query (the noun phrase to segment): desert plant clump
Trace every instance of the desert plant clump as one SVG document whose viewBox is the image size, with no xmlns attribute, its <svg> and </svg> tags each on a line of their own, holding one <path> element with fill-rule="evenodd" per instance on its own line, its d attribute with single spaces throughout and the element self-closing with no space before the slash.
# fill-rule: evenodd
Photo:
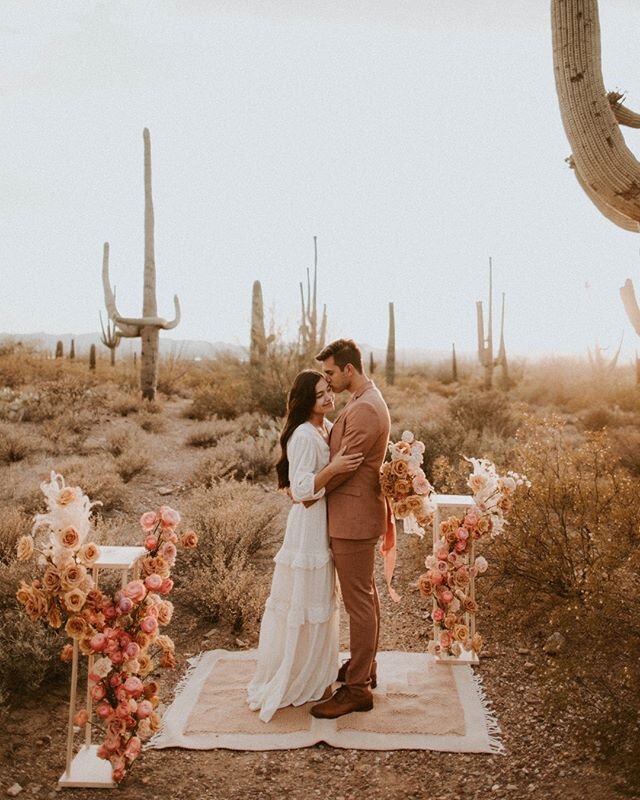
<svg viewBox="0 0 640 800">
<path fill-rule="evenodd" d="M 239 481 L 246 480 L 259 481 L 269 477 L 275 464 L 276 453 L 273 441 L 270 437 L 258 438 L 248 437 L 238 440 L 227 437 L 213 447 L 192 472 L 191 481 L 192 485 L 210 487 L 221 481 L 232 479 Z"/>
<path fill-rule="evenodd" d="M 266 492 L 258 487 L 231 482 L 204 489 L 194 490 L 185 513 L 186 520 L 199 534 L 199 549 L 181 555 L 183 563 L 178 573 L 178 598 L 197 609 L 199 615 L 207 615 L 212 622 L 222 621 L 230 625 L 234 632 L 255 631 L 262 613 L 270 582 L 270 571 L 263 568 L 273 554 L 277 543 L 281 538 L 284 525 L 284 513 L 290 504 L 274 492 Z"/>
<path fill-rule="evenodd" d="M 15 463 L 24 459 L 31 453 L 34 448 L 32 437 L 24 433 L 14 425 L 4 424 L 0 424 L 0 464 L 8 464 Z"/>
</svg>

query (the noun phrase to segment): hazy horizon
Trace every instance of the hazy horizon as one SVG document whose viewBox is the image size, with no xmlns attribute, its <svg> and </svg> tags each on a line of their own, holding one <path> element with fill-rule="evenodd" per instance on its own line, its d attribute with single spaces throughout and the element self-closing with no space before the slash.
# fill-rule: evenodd
<svg viewBox="0 0 640 800">
<path fill-rule="evenodd" d="M 476 348 L 475 300 L 487 300 L 489 256 L 493 257 L 496 343 L 501 293 L 506 292 L 505 337 L 509 356 L 577 355 L 583 358 L 596 342 L 613 354 L 624 330 L 623 361 L 632 357 L 638 343 L 617 292 L 627 276 L 640 288 L 639 237 L 615 227 L 592 207 L 564 161 L 570 149 L 562 128 L 553 79 L 549 3 L 488 0 L 373 2 L 147 2 L 71 2 L 50 5 L 13 0 L 4 3 L 0 39 L 0 83 L 7 124 L 1 129 L 0 174 L 3 179 L 0 249 L 4 303 L 0 329 L 10 334 L 95 332 L 103 302 L 100 274 L 103 241 L 111 242 L 111 277 L 123 315 L 139 316 L 142 308 L 143 234 L 142 128 L 151 129 L 159 315 L 173 316 L 172 294 L 180 295 L 183 322 L 165 337 L 248 345 L 252 281 L 262 282 L 267 326 L 272 318 L 287 339 L 295 338 L 299 313 L 299 283 L 313 263 L 313 235 L 319 244 L 319 300 L 328 306 L 329 337 L 349 336 L 380 349 L 386 345 L 388 301 L 395 302 L 397 347 L 472 353 Z M 640 7 L 629 0 L 600 0 L 605 86 L 626 91 L 630 108 L 640 107 L 640 77 L 630 37 L 640 24 Z M 630 148 L 640 152 L 638 131 L 622 129 Z"/>
</svg>

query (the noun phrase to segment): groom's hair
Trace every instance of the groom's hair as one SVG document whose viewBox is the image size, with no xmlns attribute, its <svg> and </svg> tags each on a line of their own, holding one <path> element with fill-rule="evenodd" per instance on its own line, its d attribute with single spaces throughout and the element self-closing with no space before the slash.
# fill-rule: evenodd
<svg viewBox="0 0 640 800">
<path fill-rule="evenodd" d="M 347 364 L 351 364 L 361 375 L 363 371 L 362 362 L 362 354 L 357 344 L 351 339 L 339 339 L 332 342 L 325 347 L 315 356 L 316 360 L 322 362 L 333 356 L 336 364 L 342 371 Z"/>
</svg>

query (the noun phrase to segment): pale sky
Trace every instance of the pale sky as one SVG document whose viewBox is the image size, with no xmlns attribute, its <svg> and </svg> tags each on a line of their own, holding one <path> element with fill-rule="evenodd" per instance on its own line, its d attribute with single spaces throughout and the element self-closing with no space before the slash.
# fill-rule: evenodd
<svg viewBox="0 0 640 800">
<path fill-rule="evenodd" d="M 159 314 L 171 317 L 173 293 L 180 295 L 184 319 L 169 337 L 248 343 L 252 282 L 261 279 L 267 315 L 294 338 L 299 311 L 298 283 L 313 260 L 313 235 L 319 240 L 319 297 L 328 305 L 329 337 L 348 336 L 379 348 L 387 343 L 387 302 L 395 301 L 397 347 L 476 350 L 475 300 L 486 299 L 488 257 L 493 257 L 496 306 L 506 291 L 506 343 L 511 355 L 580 354 L 597 341 L 613 350 L 624 329 L 626 360 L 640 347 L 619 300 L 618 288 L 631 276 L 640 294 L 640 237 L 617 228 L 594 209 L 564 162 L 570 151 L 562 126 L 554 87 L 548 0 L 155 0 L 127 2 L 0 0 L 0 283 L 2 332 L 84 333 L 96 330 L 103 303 L 100 274 L 103 241 L 111 242 L 111 277 L 124 316 L 142 315 L 143 243 L 142 128 L 151 129 Z M 600 0 L 604 70 L 606 88 L 625 90 L 629 107 L 640 111 L 640 69 L 637 58 L 640 6 L 637 0 Z M 625 129 L 627 144 L 640 155 L 640 132 Z"/>
</svg>

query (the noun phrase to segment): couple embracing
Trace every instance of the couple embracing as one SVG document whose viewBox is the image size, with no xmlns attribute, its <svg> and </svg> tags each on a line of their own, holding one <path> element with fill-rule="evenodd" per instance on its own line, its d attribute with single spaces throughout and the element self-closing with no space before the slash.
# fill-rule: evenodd
<svg viewBox="0 0 640 800">
<path fill-rule="evenodd" d="M 250 708 L 260 712 L 260 719 L 267 723 L 279 708 L 320 700 L 310 711 L 314 717 L 331 719 L 356 711 L 370 711 L 373 707 L 372 689 L 376 687 L 376 656 L 379 632 L 380 608 L 374 577 L 375 550 L 381 536 L 389 532 L 390 520 L 378 477 L 387 448 L 390 425 L 389 412 L 380 392 L 363 371 L 361 352 L 353 340 L 340 339 L 328 345 L 315 358 L 322 363 L 323 373 L 307 369 L 297 375 L 289 393 L 287 414 L 280 440 L 282 451 L 277 467 L 279 488 L 288 489 L 293 500 L 282 545 L 276 556 L 271 590 L 261 623 L 257 670 L 247 690 Z M 350 634 L 350 659 L 339 666 L 339 625 L 336 574 L 349 620 Z M 334 409 L 334 392 L 348 391 L 352 396 L 333 424 L 325 416 Z M 332 685 L 342 684 L 334 693 Z"/>
</svg>

